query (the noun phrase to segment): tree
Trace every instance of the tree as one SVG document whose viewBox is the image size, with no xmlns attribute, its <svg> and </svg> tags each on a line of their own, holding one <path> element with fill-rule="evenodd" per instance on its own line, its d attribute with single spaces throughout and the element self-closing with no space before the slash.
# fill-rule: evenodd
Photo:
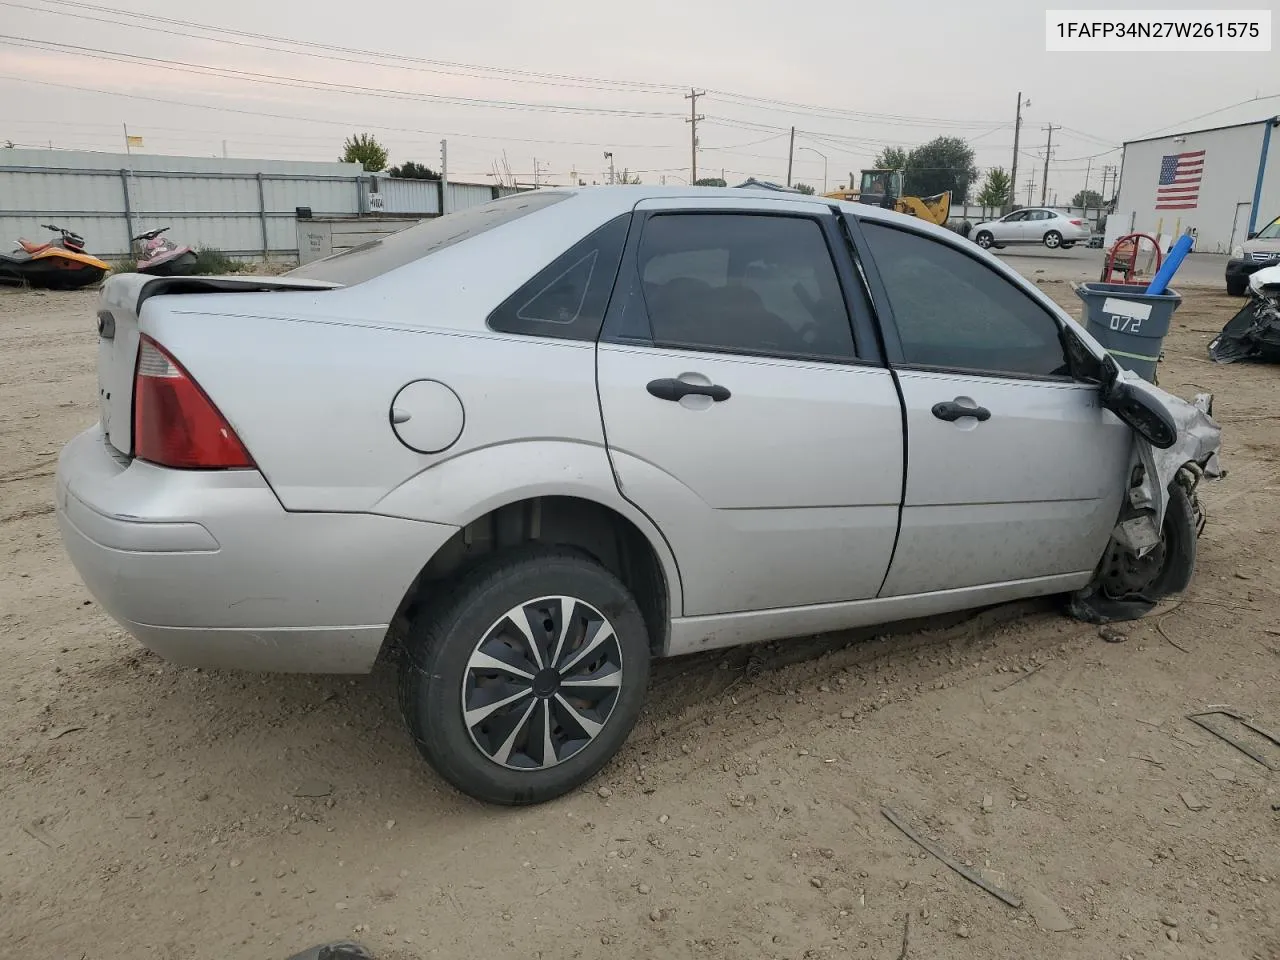
<svg viewBox="0 0 1280 960">
<path fill-rule="evenodd" d="M 368 134 L 359 134 L 347 138 L 344 144 L 344 154 L 338 158 L 340 162 L 353 162 L 362 164 L 364 170 L 370 172 L 377 172 L 385 169 L 388 158 L 387 150 L 374 138 Z"/>
<path fill-rule="evenodd" d="M 694 186 L 719 187 L 727 187 L 727 182 L 722 178 L 713 178 L 700 178 L 694 181 Z"/>
<path fill-rule="evenodd" d="M 641 178 L 637 175 L 633 175 L 629 174 L 628 170 L 624 168 L 623 170 L 615 174 L 615 183 L 620 184 L 627 184 L 632 185 L 642 183 Z"/>
<path fill-rule="evenodd" d="M 988 170 L 986 178 L 980 191 L 976 198 L 976 202 L 984 207 L 1002 208 L 1009 201 L 1011 184 L 1008 172 L 1002 167 L 994 167 Z"/>
<path fill-rule="evenodd" d="M 407 161 L 400 165 L 390 167 L 387 171 L 390 176 L 398 178 L 432 180 L 441 180 L 440 174 L 425 165 L 412 161 Z"/>
<path fill-rule="evenodd" d="M 910 151 L 904 173 L 904 192 L 908 195 L 924 197 L 951 191 L 953 203 L 966 203 L 971 185 L 977 180 L 978 171 L 974 161 L 974 151 L 963 138 L 942 136 Z"/>
<path fill-rule="evenodd" d="M 814 187 L 810 185 L 802 183 L 795 183 L 792 188 L 803 194 L 808 195 L 812 195 L 816 193 L 816 191 Z"/>
<path fill-rule="evenodd" d="M 876 169 L 891 170 L 904 170 L 909 164 L 910 157 L 906 148 L 894 147 L 885 147 L 875 158 L 873 162 Z"/>
<path fill-rule="evenodd" d="M 1102 196 L 1099 192 L 1085 189 L 1077 192 L 1069 205 L 1088 208 L 1098 208 L 1102 206 L 1104 202 Z"/>
</svg>

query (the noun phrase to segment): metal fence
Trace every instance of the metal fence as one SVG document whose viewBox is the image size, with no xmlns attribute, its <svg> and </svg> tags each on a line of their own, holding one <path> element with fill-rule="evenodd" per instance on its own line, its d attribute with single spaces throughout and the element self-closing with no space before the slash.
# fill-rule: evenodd
<svg viewBox="0 0 1280 960">
<path fill-rule="evenodd" d="M 517 191 L 490 185 L 395 179 L 364 173 L 358 164 L 119 155 L 82 152 L 0 149 L 0 243 L 48 236 L 40 225 L 50 222 L 85 236 L 90 251 L 111 260 L 128 257 L 132 236 L 167 224 L 175 242 L 217 249 L 230 256 L 296 258 L 299 254 L 296 209 L 309 208 L 313 217 L 348 217 L 384 213 L 429 217 L 448 211 L 463 209 Z"/>
<path fill-rule="evenodd" d="M 443 202 L 445 211 L 454 212 L 528 189 L 489 185 L 450 182 L 446 184 L 433 180 L 391 178 L 383 174 L 370 174 L 365 177 L 364 192 L 364 212 L 391 215 L 431 216 L 440 214 Z"/>
</svg>

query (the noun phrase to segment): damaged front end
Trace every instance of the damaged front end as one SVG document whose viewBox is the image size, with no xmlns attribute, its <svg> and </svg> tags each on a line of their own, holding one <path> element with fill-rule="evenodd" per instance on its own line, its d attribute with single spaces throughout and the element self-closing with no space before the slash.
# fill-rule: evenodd
<svg viewBox="0 0 1280 960">
<path fill-rule="evenodd" d="M 1135 441 L 1130 462 L 1128 490 L 1114 531 L 1093 581 L 1070 598 L 1070 612 L 1078 619 L 1092 623 L 1137 619 L 1149 612 L 1161 598 L 1187 588 L 1195 563 L 1197 540 L 1206 520 L 1198 495 L 1199 484 L 1204 478 L 1217 479 L 1225 474 L 1220 465 L 1221 428 L 1212 417 L 1212 394 L 1199 394 L 1192 403 L 1168 394 L 1127 371 L 1118 370 L 1102 396 L 1110 408 L 1115 397 L 1124 397 L 1113 409 L 1135 429 Z"/>
<path fill-rule="evenodd" d="M 1219 363 L 1246 361 L 1269 363 L 1280 363 L 1280 265 L 1257 271 L 1250 279 L 1251 298 L 1208 345 L 1210 358 Z"/>
</svg>

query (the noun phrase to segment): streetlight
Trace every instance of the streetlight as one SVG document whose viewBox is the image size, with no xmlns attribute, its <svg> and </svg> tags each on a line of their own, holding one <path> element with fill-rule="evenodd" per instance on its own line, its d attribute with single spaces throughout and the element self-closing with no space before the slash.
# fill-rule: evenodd
<svg viewBox="0 0 1280 960">
<path fill-rule="evenodd" d="M 806 146 L 802 146 L 798 149 L 807 150 L 814 153 L 823 159 L 824 167 L 823 194 L 827 192 L 828 179 L 827 181 L 827 159 L 826 155 L 811 147 Z"/>
</svg>

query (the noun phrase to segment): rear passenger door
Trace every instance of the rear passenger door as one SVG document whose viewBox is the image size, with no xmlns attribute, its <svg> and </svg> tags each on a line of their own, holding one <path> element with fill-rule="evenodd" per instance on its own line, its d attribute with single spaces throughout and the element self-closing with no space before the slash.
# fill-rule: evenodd
<svg viewBox="0 0 1280 960">
<path fill-rule="evenodd" d="M 903 451 L 901 409 L 891 376 L 879 359 L 866 300 L 854 278 L 841 225 L 825 203 L 748 198 L 642 202 L 637 211 L 598 349 L 598 388 L 608 448 L 620 491 L 660 526 L 679 561 L 687 617 L 864 599 L 876 596 L 892 555 L 901 495 Z"/>
</svg>

